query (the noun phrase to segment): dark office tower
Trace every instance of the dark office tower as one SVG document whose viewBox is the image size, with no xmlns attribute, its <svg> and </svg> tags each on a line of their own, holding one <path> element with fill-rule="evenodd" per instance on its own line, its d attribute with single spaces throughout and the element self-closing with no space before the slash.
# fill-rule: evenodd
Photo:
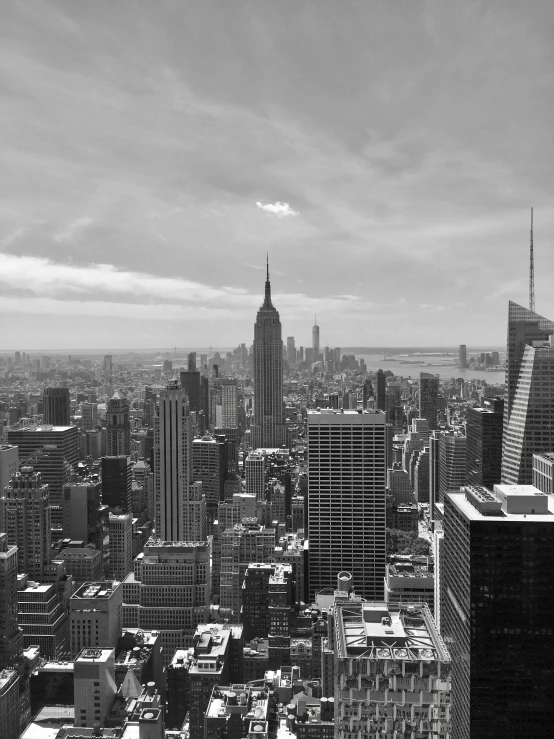
<svg viewBox="0 0 554 739">
<path fill-rule="evenodd" d="M 375 389 L 376 395 L 376 401 L 375 405 L 376 409 L 386 411 L 386 377 L 382 369 L 378 369 L 376 376 L 376 385 Z"/>
<path fill-rule="evenodd" d="M 180 371 L 180 379 L 182 388 L 185 390 L 189 403 L 190 412 L 194 412 L 199 413 L 203 408 L 201 404 L 200 381 L 201 376 L 199 371 L 194 370 Z"/>
<path fill-rule="evenodd" d="M 510 301 L 509 306 L 506 374 L 507 396 L 504 413 L 502 464 L 502 482 L 514 484 L 530 484 L 532 480 L 532 454 L 554 449 L 554 348 L 551 344 L 554 333 L 554 323 Z"/>
<path fill-rule="evenodd" d="M 312 341 L 313 361 L 315 362 L 319 360 L 320 350 L 320 332 L 319 327 L 317 324 L 317 318 L 315 317 L 314 321 L 314 325 L 312 329 Z"/>
<path fill-rule="evenodd" d="M 133 465 L 130 457 L 121 455 L 119 456 L 107 456 L 102 459 L 101 463 L 102 485 L 102 503 L 110 508 L 111 512 L 126 513 L 132 512 L 132 473 Z"/>
<path fill-rule="evenodd" d="M 419 417 L 427 420 L 429 424 L 429 429 L 433 430 L 438 428 L 438 420 L 437 418 L 438 410 L 437 406 L 438 402 L 439 377 L 425 372 L 420 372 L 419 402 Z"/>
<path fill-rule="evenodd" d="M 70 426 L 70 403 L 69 388 L 64 388 L 50 387 L 43 390 L 43 415 L 45 424 L 56 426 Z"/>
<path fill-rule="evenodd" d="M 552 624 L 554 601 L 554 499 L 530 486 L 496 485 L 494 494 L 484 488 L 467 487 L 465 492 L 447 494 L 445 502 L 443 554 L 441 558 L 441 633 L 452 657 L 452 739 L 490 739 L 512 737 L 540 737 L 548 734 L 554 708 L 554 634 Z"/>
<path fill-rule="evenodd" d="M 43 484 L 40 473 L 33 474 L 31 470 L 24 469 L 23 473 L 14 476 L 4 491 L 0 491 L 0 531 L 8 533 L 8 544 L 18 547 L 18 572 L 27 573 L 31 578 L 42 579 L 51 560 L 51 516 L 48 485 Z"/>
<path fill-rule="evenodd" d="M 264 303 L 258 311 L 254 331 L 254 426 L 252 430 L 254 446 L 269 448 L 281 447 L 286 442 L 286 431 L 283 415 L 283 350 L 280 317 L 271 300 L 271 289 L 269 277 L 269 268 L 267 268 Z"/>
<path fill-rule="evenodd" d="M 196 352 L 192 352 L 188 354 L 187 361 L 187 368 L 189 372 L 196 372 L 197 368 L 197 357 Z"/>
<path fill-rule="evenodd" d="M 78 481 L 64 485 L 63 498 L 63 538 L 78 541 L 83 541 L 86 545 L 91 544 L 102 554 L 103 564 L 106 573 L 109 565 L 109 508 L 102 502 L 102 484 L 97 475 Z"/>
<path fill-rule="evenodd" d="M 468 368 L 467 367 L 467 358 L 466 345 L 460 345 L 459 348 L 459 361 L 458 365 L 460 369 Z"/>
<path fill-rule="evenodd" d="M 501 477 L 502 443 L 504 400 L 498 396 L 494 398 L 483 398 L 483 407 L 468 408 L 466 418 L 467 456 L 467 484 L 475 486 L 485 486 L 492 491 L 494 485 L 500 483 Z"/>
<path fill-rule="evenodd" d="M 34 472 L 40 472 L 43 483 L 48 485 L 50 504 L 52 508 L 52 521 L 54 525 L 62 526 L 62 493 L 63 485 L 71 480 L 79 460 L 79 437 L 77 427 L 64 426 L 66 427 L 37 425 L 31 427 L 16 429 L 9 429 L 8 434 L 8 442 L 19 447 L 19 461 L 21 465 L 32 465 Z"/>
<path fill-rule="evenodd" d="M 129 403 L 126 397 L 117 389 L 112 398 L 108 400 L 107 409 L 107 423 L 106 427 L 107 435 L 107 441 L 106 452 L 107 456 L 118 456 L 130 454 L 130 428 Z"/>
<path fill-rule="evenodd" d="M 17 546 L 8 542 L 8 534 L 3 532 L 0 536 L 0 592 L 2 596 L 0 600 L 0 672 L 5 669 L 16 665 L 22 648 L 22 636 L 18 626 L 17 576 L 18 570 L 18 551 Z"/>
<path fill-rule="evenodd" d="M 337 574 L 343 570 L 353 573 L 357 594 L 370 600 L 383 600 L 386 553 L 385 534 L 386 524 L 385 415 L 381 412 L 336 411 L 325 409 L 307 411 L 308 466 L 309 598 L 312 603 L 316 593 L 325 588 L 334 588 Z"/>
</svg>

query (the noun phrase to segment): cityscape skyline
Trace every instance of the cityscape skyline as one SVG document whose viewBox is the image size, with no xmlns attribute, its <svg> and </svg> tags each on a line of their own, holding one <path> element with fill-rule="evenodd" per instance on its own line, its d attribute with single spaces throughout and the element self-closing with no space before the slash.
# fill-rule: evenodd
<svg viewBox="0 0 554 739">
<path fill-rule="evenodd" d="M 103 5 L 36 1 L 6 7 L 2 27 L 2 79 L 7 90 L 0 158 L 4 163 L 6 197 L 0 216 L 0 300 L 3 346 L 16 346 L 22 334 L 31 346 L 93 345 L 162 345 L 189 344 L 234 344 L 247 336 L 258 299 L 256 278 L 268 250 L 274 270 L 275 297 L 287 335 L 299 335 L 316 312 L 331 344 L 385 344 L 394 331 L 397 343 L 502 343 L 505 296 L 526 305 L 529 208 L 534 206 L 537 311 L 554 315 L 548 280 L 554 268 L 554 209 L 550 203 L 552 144 L 549 130 L 551 75 L 549 29 L 554 11 L 549 2 L 534 2 L 531 11 L 510 3 L 473 2 L 461 12 L 442 3 L 427 3 L 423 10 L 405 2 L 394 12 L 385 5 L 353 2 L 351 13 L 336 14 L 334 2 L 290 4 L 286 14 L 267 1 L 232 9 L 218 2 L 195 3 L 186 15 L 180 3 L 144 4 L 139 15 L 124 1 L 107 19 Z"/>
<path fill-rule="evenodd" d="M 554 374 L 553 205 L 548 199 L 554 183 L 552 3 L 481 0 L 467 2 L 334 0 L 211 0 L 77 3 L 69 0 L 28 0 L 3 7 L 0 28 L 0 155 L 4 190 L 0 211 L 0 739 L 498 739 L 544 735 L 554 707 Z"/>
</svg>

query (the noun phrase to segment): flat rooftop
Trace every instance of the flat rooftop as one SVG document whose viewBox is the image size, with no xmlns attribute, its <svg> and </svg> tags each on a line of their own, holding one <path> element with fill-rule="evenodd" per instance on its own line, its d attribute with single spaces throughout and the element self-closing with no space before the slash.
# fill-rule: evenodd
<svg viewBox="0 0 554 739">
<path fill-rule="evenodd" d="M 26 427 L 14 428 L 12 427 L 8 429 L 9 433 L 16 432 L 63 432 L 73 428 L 78 428 L 73 426 L 56 426 L 50 425 L 43 424 L 39 425 L 34 425 Z"/>
<path fill-rule="evenodd" d="M 494 521 L 510 523 L 519 522 L 545 522 L 554 523 L 554 497 L 540 491 L 532 485 L 494 485 L 494 494 L 488 491 L 488 497 L 484 498 L 484 491 L 478 490 L 481 494 L 477 496 L 472 492 L 448 493 L 446 495 L 456 508 L 470 521 Z M 475 502 L 471 503 L 472 496 Z"/>
<path fill-rule="evenodd" d="M 437 630 L 428 607 L 424 604 L 393 605 L 382 603 L 366 603 L 355 599 L 336 602 L 336 611 L 337 649 L 339 658 L 350 658 L 390 659 L 412 661 L 450 660 L 449 654 Z"/>
<path fill-rule="evenodd" d="M 83 648 L 76 659 L 76 662 L 89 662 L 93 663 L 106 662 L 114 653 L 114 649 L 90 648 Z"/>
<path fill-rule="evenodd" d="M 92 583 L 85 583 L 76 591 L 72 597 L 72 599 L 109 599 L 120 584 L 116 579 L 115 581 L 108 581 Z"/>
<path fill-rule="evenodd" d="M 326 408 L 307 409 L 307 417 L 313 420 L 325 416 L 344 417 L 352 420 L 357 417 L 385 419 L 385 413 L 382 411 L 377 409 L 367 410 L 351 410 Z"/>
</svg>

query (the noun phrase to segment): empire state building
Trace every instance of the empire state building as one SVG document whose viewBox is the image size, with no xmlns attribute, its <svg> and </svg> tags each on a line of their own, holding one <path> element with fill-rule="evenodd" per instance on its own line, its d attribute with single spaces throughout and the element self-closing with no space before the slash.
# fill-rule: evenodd
<svg viewBox="0 0 554 739">
<path fill-rule="evenodd" d="M 252 447 L 273 448 L 283 446 L 286 441 L 286 432 L 283 420 L 283 350 L 280 317 L 271 300 L 271 289 L 269 277 L 269 267 L 267 266 L 264 303 L 258 311 L 254 331 L 254 426 L 252 430 Z"/>
</svg>

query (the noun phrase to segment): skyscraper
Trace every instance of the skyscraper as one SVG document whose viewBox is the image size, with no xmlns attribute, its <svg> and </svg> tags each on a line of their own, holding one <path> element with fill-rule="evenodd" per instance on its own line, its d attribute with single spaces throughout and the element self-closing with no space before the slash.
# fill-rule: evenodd
<svg viewBox="0 0 554 739">
<path fill-rule="evenodd" d="M 466 345 L 461 344 L 463 345 L 459 345 L 459 361 L 458 365 L 460 369 L 468 368 L 467 367 L 467 358 Z"/>
<path fill-rule="evenodd" d="M 375 392 L 376 396 L 375 401 L 375 405 L 376 409 L 386 411 L 386 377 L 382 369 L 378 369 L 376 376 L 376 383 Z"/>
<path fill-rule="evenodd" d="M 13 429 L 8 430 L 8 442 L 19 447 L 19 464 L 32 465 L 34 472 L 41 472 L 42 482 L 48 485 L 50 504 L 52 511 L 52 522 L 56 525 L 62 525 L 62 492 L 64 484 L 70 481 L 79 460 L 79 440 L 77 427 L 63 426 L 51 426 L 40 425 Z"/>
<path fill-rule="evenodd" d="M 130 455 L 130 428 L 129 403 L 126 397 L 117 389 L 112 398 L 108 400 L 107 407 L 107 447 L 106 452 L 108 456 Z"/>
<path fill-rule="evenodd" d="M 102 502 L 114 512 L 130 513 L 132 509 L 132 488 L 133 464 L 131 458 L 127 456 L 122 455 L 120 456 L 106 456 L 102 458 L 101 464 L 102 486 Z"/>
<path fill-rule="evenodd" d="M 255 446 L 269 448 L 281 447 L 285 442 L 286 438 L 283 409 L 283 350 L 280 317 L 271 300 L 271 289 L 269 277 L 269 268 L 267 267 L 264 302 L 258 312 L 254 329 L 254 427 L 252 431 Z"/>
<path fill-rule="evenodd" d="M 43 415 L 45 424 L 56 426 L 70 426 L 70 401 L 69 388 L 48 387 L 43 390 Z"/>
<path fill-rule="evenodd" d="M 224 378 L 221 381 L 222 415 L 221 427 L 227 429 L 236 428 L 238 425 L 238 379 Z"/>
<path fill-rule="evenodd" d="M 296 361 L 296 354 L 295 341 L 294 337 L 290 336 L 291 337 L 287 337 L 287 360 L 290 364 L 294 364 Z"/>
<path fill-rule="evenodd" d="M 438 428 L 438 421 L 437 417 L 438 409 L 438 401 L 439 377 L 422 371 L 420 374 L 419 399 L 419 417 L 427 420 L 429 424 L 429 429 L 433 430 Z"/>
<path fill-rule="evenodd" d="M 383 600 L 386 554 L 385 539 L 386 517 L 385 418 L 384 412 L 334 411 L 330 409 L 307 412 L 308 459 L 309 598 L 313 600 L 316 593 L 324 588 L 335 588 L 337 573 L 345 570 L 353 574 L 358 595 L 373 600 Z"/>
<path fill-rule="evenodd" d="M 444 503 L 444 498 L 447 492 L 459 491 L 461 487 L 467 484 L 467 465 L 466 461 L 467 451 L 467 438 L 462 434 L 458 432 L 441 432 L 439 436 L 439 501 L 434 501 Z"/>
<path fill-rule="evenodd" d="M 16 665 L 22 648 L 22 637 L 18 627 L 17 573 L 18 569 L 18 550 L 16 545 L 8 543 L 8 534 L 3 531 L 0 535 L 0 592 L 2 596 L 0 600 L 0 674 L 4 669 Z"/>
<path fill-rule="evenodd" d="M 187 541 L 189 532 L 191 511 L 188 505 L 192 480 L 192 451 L 193 435 L 192 424 L 187 397 L 178 380 L 173 380 L 161 391 L 154 429 L 154 483 L 156 535 L 161 541 Z M 197 497 L 195 490 L 193 498 Z"/>
<path fill-rule="evenodd" d="M 468 406 L 466 418 L 467 456 L 467 484 L 474 486 L 482 485 L 492 490 L 495 484 L 501 483 L 502 438 L 504 405 L 504 400 L 499 397 L 494 398 L 483 398 L 483 406 L 474 408 Z"/>
<path fill-rule="evenodd" d="M 315 315 L 314 321 L 314 325 L 312 329 L 312 340 L 313 358 L 314 363 L 319 360 L 320 350 L 320 334 L 319 327 L 317 323 L 317 318 Z"/>
<path fill-rule="evenodd" d="M 554 609 L 554 499 L 530 486 L 496 485 L 494 494 L 484 488 L 467 487 L 465 492 L 446 494 L 445 505 L 443 551 L 440 558 L 441 576 L 441 633 L 452 657 L 452 739 L 492 739 L 496 737 L 543 736 L 554 709 L 554 637 L 552 627 L 552 613 Z"/>
<path fill-rule="evenodd" d="M 9 545 L 18 547 L 18 571 L 38 580 L 42 579 L 51 560 L 51 516 L 48 486 L 42 482 L 40 473 L 34 474 L 23 467 L 22 472 L 13 477 L 8 487 L 0 493 L 0 531 L 7 532 Z"/>
<path fill-rule="evenodd" d="M 514 484 L 530 484 L 532 480 L 532 454 L 554 449 L 554 347 L 551 342 L 554 331 L 554 323 L 510 301 L 509 308 L 506 377 L 507 397 L 504 412 L 502 463 L 502 482 Z"/>
</svg>

